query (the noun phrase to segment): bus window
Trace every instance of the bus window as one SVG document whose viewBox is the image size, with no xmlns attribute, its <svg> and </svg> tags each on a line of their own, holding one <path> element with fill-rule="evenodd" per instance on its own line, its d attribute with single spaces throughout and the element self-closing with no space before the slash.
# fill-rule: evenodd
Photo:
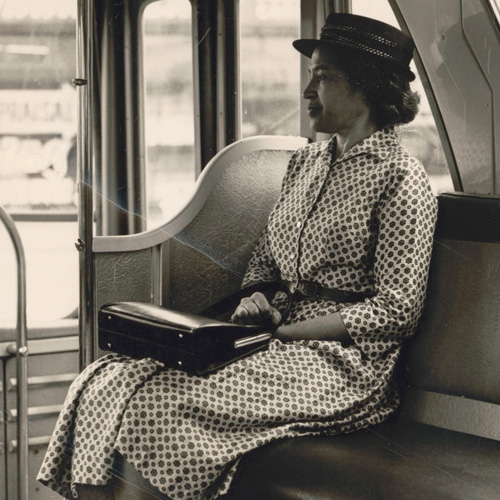
<svg viewBox="0 0 500 500">
<path fill-rule="evenodd" d="M 242 93 L 242 137 L 257 135 L 300 135 L 299 128 L 300 92 L 300 54 L 292 48 L 291 41 L 300 37 L 300 0 L 240 0 L 240 23 L 241 41 L 240 58 Z"/>
<path fill-rule="evenodd" d="M 190 0 L 162 0 L 151 4 L 145 9 L 143 18 L 144 30 L 145 119 L 145 132 L 147 152 L 146 172 L 147 180 L 146 190 L 148 198 L 148 230 L 166 221 L 178 211 L 186 200 L 194 184 L 195 178 L 193 92 L 193 78 L 191 8 Z"/>
<path fill-rule="evenodd" d="M 0 10 L 0 202 L 16 221 L 25 249 L 27 265 L 27 313 L 29 322 L 57 319 L 71 314 L 78 307 L 78 256 L 74 244 L 78 235 L 76 208 L 76 125 L 77 97 L 71 82 L 76 70 L 76 3 L 65 0 L 38 3 L 27 0 L 3 0 Z M 10 320 L 16 316 L 16 301 L 15 260 L 10 240 L 2 233 L 0 237 L 0 274 L 3 278 L 0 293 L 1 320 Z"/>
<path fill-rule="evenodd" d="M 412 61 L 412 71 L 416 74 L 416 79 L 411 85 L 413 90 L 417 91 L 420 97 L 420 111 L 414 121 L 407 125 L 400 127 L 399 131 L 402 143 L 413 155 L 421 161 L 430 177 L 431 185 L 435 193 L 454 190 L 453 185 L 437 129 L 425 91 L 417 70 Z M 352 0 L 353 13 L 374 18 L 400 28 L 392 10 L 387 0 Z"/>
</svg>

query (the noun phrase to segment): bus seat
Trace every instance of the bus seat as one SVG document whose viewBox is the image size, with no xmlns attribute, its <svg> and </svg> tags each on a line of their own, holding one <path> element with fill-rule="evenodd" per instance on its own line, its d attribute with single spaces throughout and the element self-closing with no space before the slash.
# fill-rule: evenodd
<svg viewBox="0 0 500 500">
<path fill-rule="evenodd" d="M 417 499 L 491 500 L 500 498 L 500 365 L 498 358 L 500 347 L 500 197 L 451 193 L 438 196 L 439 212 L 425 309 L 417 334 L 407 345 L 404 357 L 407 385 L 402 410 L 395 421 L 349 435 L 326 437 L 308 437 L 276 442 L 250 453 L 240 468 L 228 498 L 235 500 L 260 498 L 277 500 L 370 499 L 382 500 Z"/>
</svg>

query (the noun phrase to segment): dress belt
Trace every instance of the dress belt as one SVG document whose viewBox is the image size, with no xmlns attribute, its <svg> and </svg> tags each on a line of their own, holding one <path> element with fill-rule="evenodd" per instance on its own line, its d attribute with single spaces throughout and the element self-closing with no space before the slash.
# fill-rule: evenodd
<svg viewBox="0 0 500 500">
<path fill-rule="evenodd" d="M 372 295 L 370 293 L 347 291 L 339 289 L 322 287 L 320 284 L 312 281 L 299 280 L 298 282 L 283 281 L 289 288 L 292 294 L 296 294 L 304 298 L 323 299 L 332 300 L 336 302 L 360 302 Z"/>
</svg>

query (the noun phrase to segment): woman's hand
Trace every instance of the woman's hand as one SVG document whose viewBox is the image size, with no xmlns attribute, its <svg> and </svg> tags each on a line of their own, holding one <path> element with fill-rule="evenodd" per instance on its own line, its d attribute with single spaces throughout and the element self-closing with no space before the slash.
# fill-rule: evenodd
<svg viewBox="0 0 500 500">
<path fill-rule="evenodd" d="M 262 325 L 269 324 L 277 326 L 281 320 L 281 314 L 277 309 L 270 305 L 265 295 L 260 292 L 257 292 L 249 297 L 243 298 L 233 314 L 231 318 L 232 322 L 237 324 L 256 325 Z"/>
</svg>

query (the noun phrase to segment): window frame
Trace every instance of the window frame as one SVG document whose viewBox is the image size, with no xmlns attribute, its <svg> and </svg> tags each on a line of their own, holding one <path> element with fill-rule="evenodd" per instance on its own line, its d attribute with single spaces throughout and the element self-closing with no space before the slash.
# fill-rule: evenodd
<svg viewBox="0 0 500 500">
<path fill-rule="evenodd" d="M 426 95 L 429 104 L 446 160 L 448 168 L 455 191 L 463 191 L 463 186 L 461 178 L 453 151 L 451 147 L 445 124 L 431 84 L 426 70 L 417 48 L 414 50 L 414 61 Z M 410 30 L 402 13 L 397 0 L 388 0 L 389 3 L 402 30 L 410 36 L 411 36 Z"/>
</svg>

